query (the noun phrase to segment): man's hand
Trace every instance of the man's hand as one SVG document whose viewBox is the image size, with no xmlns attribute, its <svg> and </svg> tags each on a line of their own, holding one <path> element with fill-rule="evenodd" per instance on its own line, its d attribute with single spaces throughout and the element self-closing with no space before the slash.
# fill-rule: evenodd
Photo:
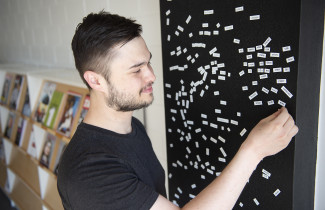
<svg viewBox="0 0 325 210">
<path fill-rule="evenodd" d="M 286 108 L 283 107 L 273 114 L 261 120 L 252 130 L 245 141 L 242 146 L 243 147 L 250 150 L 258 156 L 256 157 L 261 160 L 265 157 L 276 154 L 288 146 L 292 138 L 292 137 L 296 135 L 298 131 L 298 127 L 296 126 L 294 121 L 292 117 L 288 112 Z"/>
</svg>

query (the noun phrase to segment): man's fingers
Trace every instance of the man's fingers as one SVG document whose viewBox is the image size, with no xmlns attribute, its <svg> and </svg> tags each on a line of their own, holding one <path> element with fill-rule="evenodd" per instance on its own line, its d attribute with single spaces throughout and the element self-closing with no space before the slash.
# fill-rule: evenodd
<svg viewBox="0 0 325 210">
<path fill-rule="evenodd" d="M 278 109 L 278 110 L 264 119 L 264 120 L 268 121 L 272 121 L 273 120 L 280 114 L 281 110 L 282 109 Z"/>
<path fill-rule="evenodd" d="M 281 124 L 279 125 L 284 125 L 287 121 L 289 119 L 290 115 L 285 107 L 283 107 L 278 111 L 280 111 L 278 115 L 273 119 L 274 121 L 275 122 Z"/>
<path fill-rule="evenodd" d="M 296 135 L 299 129 L 298 128 L 295 124 L 295 122 L 290 114 L 289 117 L 285 124 L 283 125 L 285 126 L 283 126 L 287 133 L 287 136 L 291 137 L 291 138 Z"/>
<path fill-rule="evenodd" d="M 283 127 L 284 127 L 285 130 L 287 130 L 291 129 L 294 125 L 295 124 L 293 119 L 291 115 L 289 115 L 289 117 L 285 123 Z"/>
<path fill-rule="evenodd" d="M 291 129 L 289 133 L 287 134 L 292 137 L 293 137 L 298 133 L 299 129 L 295 124 Z"/>
</svg>

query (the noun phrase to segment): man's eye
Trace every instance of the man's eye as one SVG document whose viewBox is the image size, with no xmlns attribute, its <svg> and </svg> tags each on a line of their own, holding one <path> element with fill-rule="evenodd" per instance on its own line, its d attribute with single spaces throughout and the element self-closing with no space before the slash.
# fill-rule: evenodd
<svg viewBox="0 0 325 210">
<path fill-rule="evenodd" d="M 138 70 L 133 73 L 139 73 L 141 70 L 142 69 L 138 69 Z"/>
</svg>

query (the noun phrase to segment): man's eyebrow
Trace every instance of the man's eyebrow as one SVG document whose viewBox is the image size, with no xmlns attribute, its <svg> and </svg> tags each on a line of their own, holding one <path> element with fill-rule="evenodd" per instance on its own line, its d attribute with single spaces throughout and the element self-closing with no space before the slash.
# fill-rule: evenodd
<svg viewBox="0 0 325 210">
<path fill-rule="evenodd" d="M 136 64 L 135 64 L 130 67 L 129 69 L 135 68 L 143 65 L 149 62 L 141 62 Z M 149 61 L 150 61 L 152 57 L 152 53 L 150 51 L 150 57 Z"/>
</svg>

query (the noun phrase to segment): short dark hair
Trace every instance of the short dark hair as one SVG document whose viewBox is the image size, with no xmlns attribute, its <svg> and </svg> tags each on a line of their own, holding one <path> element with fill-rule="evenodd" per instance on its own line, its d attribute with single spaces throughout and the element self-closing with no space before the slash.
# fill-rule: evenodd
<svg viewBox="0 0 325 210">
<path fill-rule="evenodd" d="M 103 11 L 97 13 L 90 13 L 88 16 L 84 17 L 82 23 L 79 23 L 77 27 L 71 44 L 75 61 L 75 65 L 82 79 L 90 90 L 90 87 L 83 77 L 84 71 L 90 70 L 100 74 L 107 79 L 109 78 L 109 71 L 107 63 L 110 57 L 112 48 L 118 45 L 122 45 L 139 36 L 142 32 L 142 25 L 135 23 L 135 20 L 130 19 L 114 14 Z"/>
</svg>

